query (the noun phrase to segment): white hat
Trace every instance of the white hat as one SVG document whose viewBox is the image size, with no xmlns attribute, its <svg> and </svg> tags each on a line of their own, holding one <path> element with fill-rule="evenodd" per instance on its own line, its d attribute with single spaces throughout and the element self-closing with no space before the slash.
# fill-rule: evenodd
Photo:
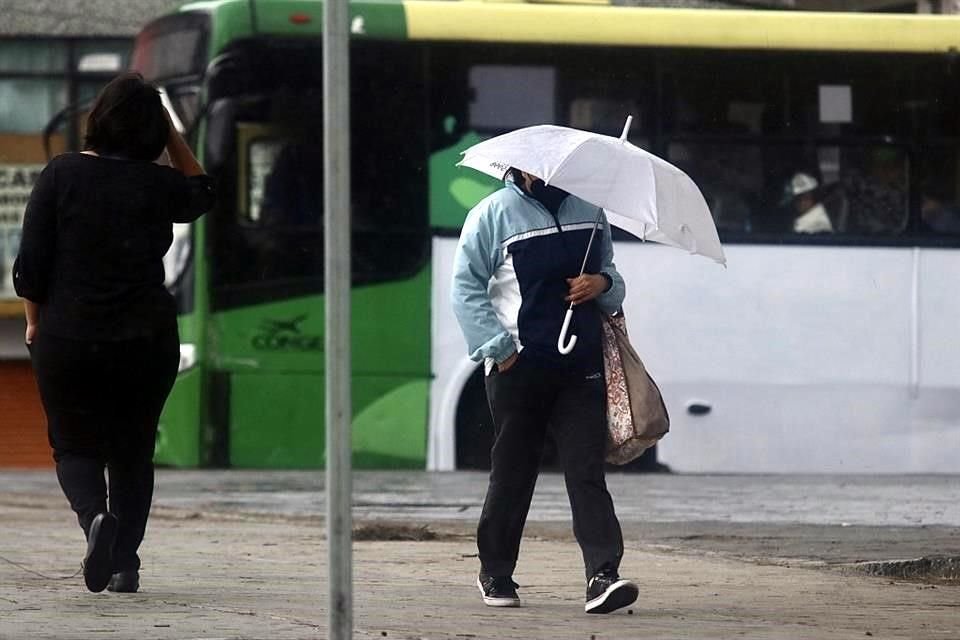
<svg viewBox="0 0 960 640">
<path fill-rule="evenodd" d="M 805 173 L 800 172 L 795 174 L 790 180 L 785 187 L 785 199 L 789 199 L 815 190 L 819 184 L 815 178 Z"/>
</svg>

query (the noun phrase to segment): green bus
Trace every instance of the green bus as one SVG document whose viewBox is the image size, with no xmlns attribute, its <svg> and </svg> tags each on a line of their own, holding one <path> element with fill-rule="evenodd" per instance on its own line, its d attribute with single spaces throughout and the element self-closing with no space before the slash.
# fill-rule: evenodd
<svg viewBox="0 0 960 640">
<path fill-rule="evenodd" d="M 727 272 L 672 250 L 616 236 L 617 261 L 628 282 L 626 310 L 636 345 L 660 383 L 673 418 L 673 431 L 660 448 L 660 459 L 679 469 L 695 471 L 955 470 L 960 412 L 960 347 L 941 318 L 960 316 L 960 302 L 939 292 L 960 274 L 960 224 L 952 219 L 960 198 L 960 19 L 941 16 L 838 14 L 471 1 L 388 0 L 351 3 L 352 206 L 353 224 L 352 362 L 354 464 L 360 468 L 482 468 L 487 466 L 490 426 L 480 372 L 470 360 L 447 302 L 450 266 L 461 223 L 470 207 L 499 185 L 455 165 L 461 151 L 487 136 L 530 124 L 553 123 L 617 135 L 627 114 L 635 116 L 631 140 L 684 168 L 702 187 L 727 247 Z M 218 207 L 192 226 L 180 228 L 166 262 L 168 283 L 180 307 L 181 372 L 162 418 L 156 461 L 179 467 L 315 468 L 324 465 L 321 3 L 304 0 L 213 0 L 193 3 L 146 26 L 136 40 L 131 66 L 157 85 L 219 187 Z M 806 233 L 782 199 L 784 187 L 799 172 L 817 181 L 830 233 Z M 894 205 L 885 219 L 871 224 L 867 196 L 880 191 Z M 867 192 L 856 185 L 883 178 L 883 184 Z"/>
</svg>

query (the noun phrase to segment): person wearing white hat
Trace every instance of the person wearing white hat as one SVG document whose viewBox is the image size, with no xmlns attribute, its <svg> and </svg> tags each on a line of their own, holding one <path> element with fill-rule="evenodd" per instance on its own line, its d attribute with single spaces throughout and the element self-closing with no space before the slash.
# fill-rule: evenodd
<svg viewBox="0 0 960 640">
<path fill-rule="evenodd" d="M 818 180 L 806 173 L 798 172 L 790 179 L 785 188 L 785 200 L 790 201 L 797 215 L 793 224 L 793 231 L 797 233 L 830 233 L 834 231 L 830 218 L 826 210 L 816 197 L 816 191 L 819 185 Z"/>
</svg>

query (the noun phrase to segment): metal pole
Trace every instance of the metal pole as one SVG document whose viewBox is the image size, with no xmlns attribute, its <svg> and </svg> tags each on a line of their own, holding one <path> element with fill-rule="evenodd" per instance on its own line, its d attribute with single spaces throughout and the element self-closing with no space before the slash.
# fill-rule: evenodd
<svg viewBox="0 0 960 640">
<path fill-rule="evenodd" d="M 351 426 L 350 289 L 351 285 L 350 209 L 349 22 L 348 0 L 326 0 L 323 19 L 324 183 L 324 232 L 326 319 L 325 340 L 326 402 L 326 478 L 327 505 L 326 514 L 329 577 L 328 636 L 331 640 L 345 640 L 352 637 L 352 603 Z"/>
</svg>

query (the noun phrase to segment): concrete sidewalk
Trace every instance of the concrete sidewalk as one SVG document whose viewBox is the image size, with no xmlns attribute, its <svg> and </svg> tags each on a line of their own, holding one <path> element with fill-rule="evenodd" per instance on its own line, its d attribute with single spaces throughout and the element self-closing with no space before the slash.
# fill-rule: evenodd
<svg viewBox="0 0 960 640">
<path fill-rule="evenodd" d="M 477 563 L 470 519 L 386 520 L 365 518 L 357 524 L 364 540 L 355 541 L 355 635 L 359 638 L 768 638 L 960 638 L 960 586 L 913 582 L 849 573 L 851 560 L 889 558 L 908 549 L 923 555 L 960 552 L 960 533 L 955 526 L 851 527 L 761 522 L 736 524 L 699 521 L 644 523 L 625 520 L 626 552 L 621 572 L 641 584 L 641 600 L 630 610 L 607 616 L 584 615 L 582 563 L 566 523 L 544 519 L 530 523 L 516 576 L 525 606 L 514 611 L 484 608 L 474 585 Z M 279 474 L 248 499 L 201 510 L 159 496 L 143 551 L 142 591 L 134 595 L 86 593 L 79 577 L 55 579 L 75 573 L 83 550 L 82 536 L 62 497 L 46 477 L 3 474 L 0 478 L 0 555 L 46 578 L 0 560 L 0 638 L 326 638 L 326 565 L 322 525 L 315 512 L 279 513 L 253 508 L 284 484 Z M 194 483 L 196 498 L 236 481 L 236 475 Z M 165 476 L 158 484 L 161 488 L 173 479 Z"/>
</svg>

